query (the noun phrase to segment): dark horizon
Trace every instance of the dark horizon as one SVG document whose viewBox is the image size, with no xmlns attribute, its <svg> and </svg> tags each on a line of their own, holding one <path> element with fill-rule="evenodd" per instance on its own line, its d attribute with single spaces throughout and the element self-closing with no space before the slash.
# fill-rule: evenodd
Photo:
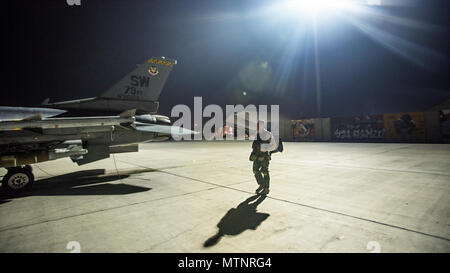
<svg viewBox="0 0 450 273">
<path fill-rule="evenodd" d="M 243 16 L 269 1 L 84 1 L 80 7 L 69 7 L 64 0 L 47 1 L 18 1 L 7 3 L 9 16 L 3 18 L 6 39 L 3 48 L 5 86 L 0 96 L 1 106 L 35 106 L 48 97 L 52 102 L 97 96 L 121 78 L 138 64 L 153 56 L 165 56 L 177 59 L 178 63 L 170 77 L 160 98 L 160 114 L 170 115 L 170 109 L 177 104 L 193 105 L 193 96 L 203 96 L 203 104 L 280 104 L 280 114 L 293 118 L 317 117 L 313 36 L 305 19 L 300 26 L 287 23 L 275 25 L 266 22 L 269 18 Z M 449 63 L 449 2 L 427 1 L 427 6 L 375 8 L 380 12 L 418 24 L 412 26 L 398 25 L 386 20 L 371 19 L 373 29 L 378 29 L 382 38 L 395 44 L 383 44 L 341 18 L 318 20 L 318 46 L 322 95 L 322 117 L 413 111 L 421 111 L 450 98 Z M 293 33 L 300 27 L 305 33 L 293 48 Z"/>
</svg>

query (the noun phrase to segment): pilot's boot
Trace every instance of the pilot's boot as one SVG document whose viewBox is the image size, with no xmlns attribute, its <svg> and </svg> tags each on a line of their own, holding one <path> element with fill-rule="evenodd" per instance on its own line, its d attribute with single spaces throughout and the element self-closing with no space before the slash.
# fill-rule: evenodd
<svg viewBox="0 0 450 273">
<path fill-rule="evenodd" d="M 267 195 L 269 192 L 269 188 L 265 188 L 259 193 L 262 195 Z"/>
<path fill-rule="evenodd" d="M 265 188 L 261 185 L 258 185 L 260 186 L 256 189 L 255 193 L 257 194 Z"/>
</svg>

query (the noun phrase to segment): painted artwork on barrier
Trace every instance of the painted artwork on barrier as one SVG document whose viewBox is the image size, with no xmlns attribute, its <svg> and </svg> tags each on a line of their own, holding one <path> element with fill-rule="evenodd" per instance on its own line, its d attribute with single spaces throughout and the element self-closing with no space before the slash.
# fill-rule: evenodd
<svg viewBox="0 0 450 273">
<path fill-rule="evenodd" d="M 425 137 L 424 112 L 411 112 L 407 113 L 385 114 L 384 116 L 384 120 L 386 131 L 386 139 L 396 141 L 424 141 Z"/>
<path fill-rule="evenodd" d="M 364 115 L 366 116 L 343 117 L 331 118 L 331 123 L 332 139 L 338 141 L 380 141 L 384 139 L 385 133 L 384 123 L 382 115 Z"/>
<path fill-rule="evenodd" d="M 296 140 L 314 140 L 315 136 L 314 121 L 313 119 L 302 119 L 300 120 L 291 120 L 292 126 L 293 139 Z"/>
<path fill-rule="evenodd" d="M 450 142 L 450 109 L 443 109 L 445 110 L 441 110 L 439 114 L 440 121 L 440 125 L 441 133 L 442 137 L 445 142 Z"/>
</svg>

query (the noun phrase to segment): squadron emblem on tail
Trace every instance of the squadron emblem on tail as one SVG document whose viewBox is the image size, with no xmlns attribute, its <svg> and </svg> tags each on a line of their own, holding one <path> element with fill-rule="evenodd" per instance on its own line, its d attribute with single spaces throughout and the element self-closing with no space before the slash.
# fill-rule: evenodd
<svg viewBox="0 0 450 273">
<path fill-rule="evenodd" d="M 154 76 L 158 74 L 159 73 L 158 69 L 156 65 L 152 65 L 152 67 L 151 65 L 148 71 L 150 75 Z"/>
</svg>

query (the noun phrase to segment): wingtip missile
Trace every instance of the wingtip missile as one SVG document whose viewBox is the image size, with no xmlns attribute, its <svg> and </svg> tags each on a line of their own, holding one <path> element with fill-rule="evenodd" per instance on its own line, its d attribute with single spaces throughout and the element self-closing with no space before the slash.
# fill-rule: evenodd
<svg viewBox="0 0 450 273">
<path fill-rule="evenodd" d="M 178 126 L 162 125 L 147 125 L 145 126 L 136 126 L 136 130 L 138 131 L 149 132 L 161 133 L 165 134 L 178 135 L 182 135 L 199 134 L 199 132 L 194 131 L 184 128 Z"/>
</svg>

